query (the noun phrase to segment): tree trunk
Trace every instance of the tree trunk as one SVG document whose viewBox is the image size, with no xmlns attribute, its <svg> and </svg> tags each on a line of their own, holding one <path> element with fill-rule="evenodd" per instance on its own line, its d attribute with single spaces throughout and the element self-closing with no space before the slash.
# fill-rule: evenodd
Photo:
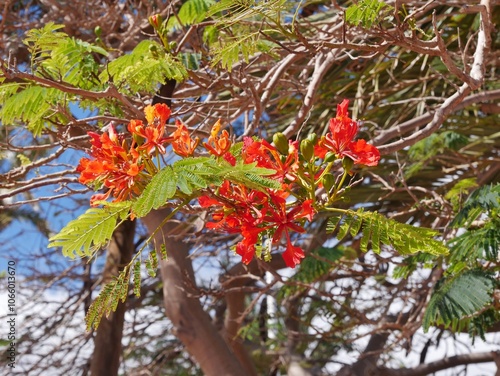
<svg viewBox="0 0 500 376">
<path fill-rule="evenodd" d="M 192 263 L 188 256 L 189 245 L 170 236 L 177 224 L 170 222 L 163 225 L 160 231 L 156 233 L 154 239 L 157 251 L 162 244 L 166 245 L 168 260 L 160 261 L 161 274 L 163 282 L 164 303 L 166 315 L 171 321 L 175 329 L 174 333 L 184 345 L 188 352 L 200 366 L 206 376 L 247 376 L 248 374 L 245 369 L 239 362 L 215 327 L 210 317 L 203 309 L 197 296 L 198 292 L 196 288 Z M 151 212 L 142 220 L 150 233 L 156 230 L 161 224 L 165 217 L 169 214 L 169 210 L 164 209 Z"/>
<path fill-rule="evenodd" d="M 122 347 L 121 346 L 125 313 L 126 309 L 126 304 L 120 302 L 115 312 L 113 312 L 106 318 L 105 316 L 101 321 L 94 339 L 95 346 L 91 362 L 91 376 L 111 376 L 118 375 Z M 110 282 L 113 277 L 117 276 L 122 269 L 129 263 L 132 257 L 134 249 L 135 221 L 125 221 L 115 230 L 108 249 L 105 266 L 103 273 L 103 284 Z"/>
</svg>

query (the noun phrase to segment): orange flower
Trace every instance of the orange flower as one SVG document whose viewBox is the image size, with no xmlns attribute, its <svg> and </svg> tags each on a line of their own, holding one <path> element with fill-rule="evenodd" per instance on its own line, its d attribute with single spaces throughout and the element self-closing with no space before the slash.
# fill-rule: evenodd
<svg viewBox="0 0 500 376">
<path fill-rule="evenodd" d="M 172 135 L 173 139 L 172 144 L 173 149 L 175 153 L 183 157 L 187 157 L 192 156 L 200 140 L 197 137 L 194 141 L 191 137 L 187 128 L 180 120 L 176 120 L 177 129 Z"/>
<path fill-rule="evenodd" d="M 92 184 L 98 188 L 105 187 L 110 189 L 104 194 L 96 194 L 91 199 L 91 205 L 94 205 L 96 200 L 105 200 L 111 195 L 115 197 L 115 201 L 121 201 L 140 193 L 140 188 L 142 185 L 140 173 L 143 168 L 140 164 L 140 156 L 133 146 L 128 149 L 126 141 L 121 139 L 116 132 L 112 125 L 107 132 L 99 136 L 93 132 L 89 132 L 92 146 L 90 154 L 96 159 L 82 158 L 77 168 L 80 173 L 79 181 L 84 184 Z"/>
<path fill-rule="evenodd" d="M 209 137 L 207 142 L 203 144 L 209 152 L 209 153 L 218 157 L 222 156 L 228 152 L 232 144 L 229 138 L 229 133 L 225 130 L 223 130 L 221 135 L 219 138 L 218 136 L 220 129 L 221 123 L 219 119 L 212 128 L 210 137 Z"/>
<path fill-rule="evenodd" d="M 296 177 L 296 173 L 299 167 L 298 160 L 298 150 L 296 141 L 289 141 L 289 154 L 283 162 L 280 154 L 277 149 L 265 140 L 256 141 L 250 137 L 244 137 L 242 153 L 245 163 L 249 164 L 250 163 L 257 162 L 257 166 L 274 170 L 277 172 L 269 177 L 274 178 L 283 183 L 285 178 L 291 181 L 295 181 Z"/>
<path fill-rule="evenodd" d="M 148 124 L 144 125 L 142 121 L 138 120 L 131 120 L 128 125 L 129 132 L 136 136 L 136 140 L 140 145 L 138 150 L 146 150 L 146 154 L 152 154 L 155 150 L 162 154 L 166 152 L 164 144 L 171 141 L 172 137 L 165 137 L 165 133 L 166 121 L 169 119 L 171 112 L 168 106 L 164 104 L 157 104 L 154 106 L 147 105 L 144 110 L 144 111 Z"/>
</svg>

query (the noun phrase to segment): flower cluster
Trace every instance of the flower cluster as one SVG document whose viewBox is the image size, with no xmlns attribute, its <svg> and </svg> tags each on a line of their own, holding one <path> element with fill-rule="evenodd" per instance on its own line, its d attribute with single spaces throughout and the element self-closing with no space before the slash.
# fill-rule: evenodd
<svg viewBox="0 0 500 376">
<path fill-rule="evenodd" d="M 234 144 L 226 130 L 221 130 L 220 120 L 214 125 L 206 142 L 191 137 L 189 130 L 180 120 L 175 120 L 176 129 L 170 136 L 166 135 L 167 122 L 171 114 L 168 106 L 161 104 L 145 107 L 146 124 L 140 120 L 131 120 L 128 125 L 129 138 L 118 134 L 111 125 L 107 132 L 100 135 L 90 131 L 92 159 L 82 158 L 78 167 L 80 182 L 108 190 L 103 194 L 95 194 L 90 203 L 95 204 L 112 196 L 117 202 L 139 196 L 152 178 L 161 168 L 158 156 L 165 154 L 169 144 L 175 153 L 183 158 L 189 158 L 198 152 L 211 155 L 217 163 L 225 168 L 242 164 L 250 165 L 272 173 L 266 177 L 276 183 L 266 185 L 247 186 L 229 175 L 220 186 L 201 189 L 194 194 L 201 207 L 210 211 L 213 221 L 206 224 L 207 229 L 242 235 L 234 250 L 242 257 L 242 263 L 248 264 L 255 256 L 269 260 L 272 245 L 284 245 L 282 256 L 287 266 L 294 268 L 304 257 L 304 251 L 292 243 L 293 233 L 305 233 L 305 221 L 312 221 L 314 215 L 342 197 L 342 187 L 346 175 L 355 164 L 374 166 L 378 164 L 380 156 L 377 148 L 362 139 L 355 141 L 359 125 L 348 116 L 348 101 L 344 100 L 337 108 L 337 116 L 329 121 L 329 133 L 319 139 L 313 134 L 301 142 L 288 140 L 280 132 L 273 136 L 274 145 L 260 138 L 245 137 L 242 143 Z M 343 172 L 340 179 L 334 177 L 331 172 L 336 160 L 342 160 Z M 316 190 L 321 187 L 326 190 L 327 200 L 316 199 Z"/>
<path fill-rule="evenodd" d="M 248 164 L 255 163 L 259 167 L 270 169 L 277 172 L 270 177 L 281 183 L 281 189 L 251 189 L 243 185 L 226 180 L 212 196 L 202 196 L 198 199 L 201 206 L 214 209 L 213 218 L 216 222 L 207 223 L 207 228 L 217 229 L 230 233 L 240 233 L 243 238 L 236 246 L 236 253 L 240 255 L 243 263 L 248 264 L 256 254 L 265 258 L 269 257 L 269 252 L 256 244 L 264 244 L 264 235 L 268 236 L 269 244 L 279 244 L 284 235 L 286 242 L 286 248 L 282 256 L 287 266 L 294 268 L 304 257 L 304 251 L 300 248 L 293 245 L 290 236 L 290 231 L 301 233 L 306 231 L 298 224 L 306 217 L 310 222 L 315 212 L 311 200 L 301 201 L 295 198 L 291 204 L 287 204 L 287 200 L 290 196 L 289 182 L 296 179 L 295 171 L 299 168 L 298 153 L 295 142 L 290 142 L 289 155 L 285 157 L 280 154 L 276 148 L 264 140 L 256 140 L 245 136 L 241 153 L 243 162 Z"/>
<path fill-rule="evenodd" d="M 155 157 L 166 153 L 166 146 L 171 143 L 174 152 L 183 157 L 191 156 L 198 142 L 191 139 L 189 132 L 183 122 L 177 121 L 177 129 L 169 138 L 165 135 L 167 122 L 171 114 L 169 107 L 164 104 L 157 104 L 153 106 L 146 106 L 144 110 L 147 124 L 140 120 L 131 120 L 127 127 L 132 137 L 130 142 L 121 134 L 117 134 L 113 124 L 109 125 L 108 131 L 99 135 L 93 131 L 88 133 L 91 138 L 91 146 L 90 155 L 95 159 L 82 158 L 77 169 L 80 174 L 79 181 L 84 184 L 91 184 L 96 189 L 105 188 L 109 189 L 103 194 L 96 194 L 91 199 L 91 205 L 95 205 L 98 201 L 105 200 L 112 196 L 117 201 L 122 201 L 140 195 L 147 184 L 158 171 L 160 166 L 153 163 Z"/>
</svg>

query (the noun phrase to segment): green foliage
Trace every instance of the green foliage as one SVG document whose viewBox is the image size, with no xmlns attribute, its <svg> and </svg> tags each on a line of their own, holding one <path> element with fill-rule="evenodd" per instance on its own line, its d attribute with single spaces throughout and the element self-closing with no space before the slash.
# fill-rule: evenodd
<svg viewBox="0 0 500 376">
<path fill-rule="evenodd" d="M 448 253 L 448 248 L 441 242 L 433 239 L 438 233 L 430 229 L 403 224 L 383 216 L 375 212 L 365 212 L 362 208 L 357 211 L 348 210 L 341 216 L 331 219 L 328 224 L 327 231 L 333 232 L 340 223 L 337 239 L 341 240 L 349 234 L 354 237 L 361 231 L 362 235 L 360 243 L 360 249 L 364 252 L 368 251 L 368 245 L 371 241 L 371 249 L 376 253 L 380 253 L 380 244 L 392 245 L 398 252 L 404 255 L 418 252 L 422 252 L 434 255 L 444 255 Z"/>
<path fill-rule="evenodd" d="M 461 319 L 476 314 L 492 302 L 492 294 L 495 284 L 492 278 L 479 270 L 472 270 L 463 273 L 455 277 L 451 277 L 444 280 L 434 293 L 431 298 L 423 319 L 423 327 L 426 332 L 431 325 L 443 325 L 446 327 L 451 327 L 454 331 L 459 327 Z"/>
<path fill-rule="evenodd" d="M 3 124 L 14 124 L 18 121 L 25 122 L 30 130 L 36 136 L 40 135 L 42 130 L 48 119 L 53 118 L 51 109 L 64 98 L 64 93 L 55 89 L 32 85 L 28 86 L 18 85 L 19 91 L 14 91 L 14 85 L 9 85 L 5 88 L 0 86 L 0 97 L 6 98 L 0 111 L 0 119 Z"/>
<path fill-rule="evenodd" d="M 468 227 L 475 220 L 476 220 L 483 211 L 491 218 L 496 216 L 500 207 L 500 184 L 490 185 L 484 186 L 474 191 L 469 197 L 460 211 L 454 219 L 451 224 L 454 227 Z"/>
<path fill-rule="evenodd" d="M 276 22 L 279 18 L 281 12 L 290 8 L 294 4 L 290 4 L 287 0 L 270 0 L 266 1 L 258 0 L 221 0 L 214 4 L 209 10 L 207 16 L 213 16 L 220 12 L 228 17 L 218 17 L 219 23 L 227 27 L 249 19 L 256 19 L 258 18 Z"/>
<path fill-rule="evenodd" d="M 450 262 L 454 263 L 464 261 L 470 261 L 474 262 L 480 259 L 484 259 L 495 262 L 498 258 L 500 246 L 500 220 L 498 219 L 486 222 L 483 227 L 477 229 L 473 229 L 465 232 L 461 235 L 451 240 L 449 243 L 452 249 Z"/>
<path fill-rule="evenodd" d="M 455 210 L 458 210 L 464 198 L 464 196 L 468 195 L 470 190 L 477 188 L 476 178 L 467 178 L 459 181 L 445 194 L 444 198 L 450 201 L 453 206 Z"/>
<path fill-rule="evenodd" d="M 136 297 L 140 297 L 141 275 L 140 273 L 141 269 L 141 262 L 142 261 L 138 260 L 134 263 L 133 270 L 133 276 L 134 294 Z"/>
<path fill-rule="evenodd" d="M 115 279 L 105 285 L 100 293 L 90 306 L 85 319 L 88 332 L 93 328 L 97 329 L 101 320 L 104 315 L 108 316 L 112 312 L 116 311 L 119 301 L 125 302 L 129 291 L 130 269 L 130 264 L 123 269 Z"/>
<path fill-rule="evenodd" d="M 500 184 L 484 186 L 474 191 L 469 197 L 453 221 L 452 226 L 466 228 L 462 234 L 452 239 L 448 243 L 451 249 L 448 266 L 445 275 L 438 285 L 432 296 L 425 314 L 423 325 L 426 331 L 430 325 L 443 325 L 454 330 L 461 330 L 468 329 L 471 335 L 484 335 L 484 331 L 491 323 L 491 311 L 487 308 L 493 299 L 492 295 L 495 283 L 491 276 L 491 271 L 487 265 L 495 265 L 499 255 L 500 243 L 500 219 L 498 215 L 498 210 L 500 206 Z M 475 178 L 455 184 L 453 197 L 462 196 L 462 191 L 474 188 Z M 478 223 L 472 223 L 479 219 Z"/>
<path fill-rule="evenodd" d="M 392 8 L 382 1 L 374 0 L 361 0 L 358 2 L 348 7 L 345 12 L 346 22 L 352 25 L 356 26 L 360 25 L 365 28 L 371 28 L 373 24 L 377 22 L 382 19 L 385 13 L 389 12 Z"/>
<path fill-rule="evenodd" d="M 221 45 L 212 49 L 213 59 L 211 64 L 214 66 L 220 63 L 223 68 L 231 71 L 233 64 L 240 60 L 241 55 L 247 63 L 252 55 L 258 52 L 270 52 L 275 44 L 269 41 L 261 39 L 261 35 L 258 31 L 238 36 L 237 38 L 232 38 L 227 40 Z"/>
<path fill-rule="evenodd" d="M 184 2 L 176 15 L 169 18 L 167 25 L 168 30 L 189 26 L 193 24 L 196 24 L 204 20 L 210 7 L 215 4 L 215 0 L 189 0 Z"/>
<path fill-rule="evenodd" d="M 210 7 L 206 17 L 218 16 L 215 28 L 207 29 L 204 38 L 205 42 L 211 41 L 212 66 L 219 64 L 225 69 L 231 71 L 233 65 L 243 58 L 247 63 L 250 57 L 259 52 L 270 53 L 276 44 L 263 37 L 263 35 L 274 36 L 279 38 L 288 33 L 281 19 L 281 13 L 287 10 L 291 10 L 293 4 L 284 0 L 273 0 L 269 1 L 249 0 L 234 1 L 222 0 Z M 253 25 L 247 25 L 245 21 L 262 21 L 266 26 L 257 30 Z M 227 33 L 224 32 L 231 26 L 231 31 Z M 219 43 L 215 43 L 217 34 Z"/>
<path fill-rule="evenodd" d="M 156 209 L 166 204 L 168 200 L 174 197 L 179 190 L 186 195 L 191 195 L 195 192 L 208 187 L 209 184 L 220 185 L 225 179 L 241 183 L 253 188 L 262 189 L 263 187 L 274 188 L 279 188 L 278 182 L 263 177 L 274 173 L 274 171 L 263 168 L 256 167 L 256 163 L 250 164 L 246 164 L 240 163 L 233 167 L 224 162 L 221 166 L 213 157 L 197 157 L 195 158 L 186 158 L 178 161 L 173 164 L 162 169 L 158 174 L 154 176 L 141 195 L 133 205 L 132 210 L 137 216 L 142 217 L 149 213 L 152 209 Z"/>
<path fill-rule="evenodd" d="M 156 270 L 158 266 L 158 261 L 157 257 L 156 250 L 152 250 L 149 254 L 148 258 L 146 261 L 146 266 L 148 273 L 151 277 L 155 277 L 156 275 Z"/>
<path fill-rule="evenodd" d="M 48 247 L 62 247 L 62 252 L 66 257 L 75 258 L 76 256 L 83 257 L 92 257 L 96 251 L 102 246 L 106 244 L 111 237 L 117 225 L 117 220 L 123 219 L 127 217 L 130 205 L 127 201 L 119 204 L 110 204 L 106 207 L 102 208 L 90 208 L 83 214 L 76 219 L 70 222 L 56 235 L 50 238 Z"/>
<path fill-rule="evenodd" d="M 58 43 L 53 49 L 48 57 L 40 62 L 40 66 L 44 73 L 49 75 L 56 80 L 61 80 L 83 89 L 92 89 L 99 85 L 97 78 L 100 65 L 94 58 L 93 54 L 99 54 L 107 57 L 107 51 L 100 47 L 74 38 L 65 38 Z"/>
<path fill-rule="evenodd" d="M 415 162 L 407 167 L 405 177 L 408 178 L 420 171 L 432 158 L 449 150 L 457 151 L 461 148 L 469 143 L 469 138 L 454 131 L 446 131 L 441 133 L 435 133 L 411 146 L 408 152 L 408 157 L 410 161 Z"/>
<path fill-rule="evenodd" d="M 31 65 L 33 69 L 38 61 L 42 60 L 50 56 L 53 50 L 58 48 L 59 44 L 67 39 L 68 37 L 66 33 L 58 31 L 64 28 L 65 26 L 61 24 L 57 24 L 50 22 L 39 29 L 34 29 L 27 31 L 26 38 L 22 41 L 26 44 L 31 55 Z"/>
<path fill-rule="evenodd" d="M 109 63 L 106 70 L 101 73 L 100 78 L 102 82 L 112 80 L 119 89 L 127 93 L 135 94 L 141 92 L 153 93 L 157 90 L 158 84 L 163 84 L 168 79 L 174 79 L 178 81 L 184 80 L 188 75 L 186 69 L 181 62 L 171 55 L 166 52 L 165 48 L 155 41 L 149 40 L 144 40 L 138 44 L 130 54 L 126 54 Z"/>
<path fill-rule="evenodd" d="M 435 133 L 411 146 L 408 152 L 408 157 L 413 161 L 418 161 L 424 159 L 428 159 L 447 150 L 458 150 L 469 143 L 469 138 L 454 131 L 446 131 L 439 133 Z"/>
<path fill-rule="evenodd" d="M 400 264 L 395 267 L 392 274 L 392 278 L 397 279 L 401 278 L 406 279 L 418 268 L 419 264 L 423 264 L 424 267 L 431 268 L 435 265 L 436 260 L 436 256 L 430 254 L 424 253 L 419 253 L 413 255 L 407 256 Z"/>
</svg>

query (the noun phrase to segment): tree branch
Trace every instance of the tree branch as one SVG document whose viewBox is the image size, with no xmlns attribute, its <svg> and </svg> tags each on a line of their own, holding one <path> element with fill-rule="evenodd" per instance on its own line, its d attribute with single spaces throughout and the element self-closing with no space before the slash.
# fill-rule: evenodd
<svg viewBox="0 0 500 376">
<path fill-rule="evenodd" d="M 493 362 L 500 356 L 500 352 L 491 351 L 493 352 L 488 352 L 465 354 L 458 355 L 441 359 L 437 361 L 425 364 L 422 364 L 414 368 L 393 370 L 389 369 L 383 369 L 384 375 L 391 376 L 424 376 L 443 370 L 463 365 Z"/>
</svg>

